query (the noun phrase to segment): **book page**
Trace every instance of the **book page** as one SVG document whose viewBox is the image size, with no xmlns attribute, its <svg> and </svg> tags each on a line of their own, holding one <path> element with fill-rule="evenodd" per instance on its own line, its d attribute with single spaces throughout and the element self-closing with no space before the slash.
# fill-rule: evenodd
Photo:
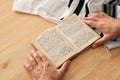
<svg viewBox="0 0 120 80">
<path fill-rule="evenodd" d="M 59 33 L 56 32 L 55 28 L 51 29 L 47 31 L 40 35 L 37 39 L 33 41 L 33 43 L 36 48 L 41 51 L 42 50 L 43 50 L 45 54 L 57 67 L 61 65 L 66 59 L 67 58 L 69 58 L 67 57 L 71 55 L 76 52 L 75 51 L 72 47 L 71 47 L 69 43 L 64 40 Z"/>
<path fill-rule="evenodd" d="M 81 48 L 81 50 L 85 48 L 86 48 L 86 46 L 90 45 L 92 43 L 97 40 L 100 36 L 95 32 L 88 26 L 80 20 L 77 16 L 73 15 L 72 16 L 61 24 L 56 27 L 58 31 L 62 34 L 63 34 L 64 37 L 68 39 L 67 40 L 71 42 L 71 45 L 72 43 L 75 48 L 76 46 L 76 49 L 80 50 Z"/>
</svg>

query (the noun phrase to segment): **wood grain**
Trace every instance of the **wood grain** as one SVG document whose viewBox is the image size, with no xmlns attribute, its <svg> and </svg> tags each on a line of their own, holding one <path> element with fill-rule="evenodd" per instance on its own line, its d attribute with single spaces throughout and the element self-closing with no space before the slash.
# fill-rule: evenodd
<svg viewBox="0 0 120 80">
<path fill-rule="evenodd" d="M 45 20 L 39 16 L 31 15 L 26 14 L 12 11 L 13 0 L 0 0 L 0 43 L 0 80 L 31 80 L 31 78 L 27 72 L 24 68 L 23 64 L 24 62 L 28 62 L 26 55 L 29 51 L 33 48 L 30 43 L 32 39 L 45 30 L 51 27 L 55 26 L 56 25 Z M 111 51 L 112 55 L 111 57 L 108 56 L 103 46 L 100 47 L 95 49 L 92 49 L 92 48 L 81 54 L 73 60 L 63 80 L 120 80 L 120 48 L 115 49 Z"/>
</svg>

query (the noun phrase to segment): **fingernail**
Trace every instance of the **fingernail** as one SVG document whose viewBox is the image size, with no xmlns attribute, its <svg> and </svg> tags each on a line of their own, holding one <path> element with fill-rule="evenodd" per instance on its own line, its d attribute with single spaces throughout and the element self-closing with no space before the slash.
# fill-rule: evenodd
<svg viewBox="0 0 120 80">
<path fill-rule="evenodd" d="M 72 61 L 68 60 L 67 63 L 70 64 L 71 62 Z"/>
<path fill-rule="evenodd" d="M 32 49 L 31 52 L 34 53 L 35 51 L 35 49 Z"/>
<path fill-rule="evenodd" d="M 96 45 L 93 45 L 92 48 L 96 48 Z"/>
<path fill-rule="evenodd" d="M 25 67 L 25 65 L 28 63 L 23 63 Z"/>
</svg>

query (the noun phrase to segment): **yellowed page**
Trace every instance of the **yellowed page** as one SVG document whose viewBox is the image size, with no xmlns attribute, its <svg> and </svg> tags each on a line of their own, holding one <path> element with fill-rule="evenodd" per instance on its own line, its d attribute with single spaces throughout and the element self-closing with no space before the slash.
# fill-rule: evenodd
<svg viewBox="0 0 120 80">
<path fill-rule="evenodd" d="M 34 40 L 33 40 L 32 44 L 33 42 L 33 44 L 36 48 L 44 53 L 45 53 L 45 54 L 53 63 L 56 67 L 58 67 L 65 61 L 69 58 L 71 57 L 71 54 L 73 56 L 75 52 L 75 48 L 74 50 L 73 47 L 67 42 L 66 41 L 56 30 L 57 29 L 54 28 L 50 29 L 44 32 Z"/>
<path fill-rule="evenodd" d="M 75 14 L 73 15 L 63 22 L 56 27 L 56 28 L 69 42 L 79 51 L 83 50 L 85 48 L 94 42 L 101 37 L 97 34 L 97 33 L 84 23 L 81 21 L 79 17 L 78 18 Z"/>
<path fill-rule="evenodd" d="M 59 67 L 63 62 L 72 57 L 79 52 L 83 50 L 99 38 L 100 36 L 96 33 L 89 27 L 82 22 L 80 20 L 76 15 L 73 15 L 61 23 L 59 24 L 54 28 L 48 30 L 44 32 L 39 36 L 32 42 L 35 47 L 39 50 L 43 52 L 53 63 L 56 67 Z"/>
</svg>

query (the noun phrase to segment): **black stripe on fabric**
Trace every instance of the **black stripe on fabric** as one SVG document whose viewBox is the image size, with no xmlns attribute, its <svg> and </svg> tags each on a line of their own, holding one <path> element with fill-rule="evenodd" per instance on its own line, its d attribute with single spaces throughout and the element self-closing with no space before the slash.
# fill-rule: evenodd
<svg viewBox="0 0 120 80">
<path fill-rule="evenodd" d="M 107 4 L 103 4 L 103 10 L 106 14 L 107 12 Z"/>
<path fill-rule="evenodd" d="M 87 17 L 89 13 L 88 3 L 90 0 L 86 3 L 85 8 L 86 8 L 86 12 L 85 17 Z"/>
<path fill-rule="evenodd" d="M 115 0 L 113 1 L 115 2 L 111 1 L 111 5 L 109 2 L 109 15 L 115 18 L 116 16 L 116 5 L 118 4 L 119 0 Z M 112 2 L 113 2 L 113 3 L 112 4 Z"/>
<path fill-rule="evenodd" d="M 110 11 L 111 11 L 109 6 L 111 5 L 108 4 L 104 4 L 103 8 L 104 6 L 103 11 L 109 15 L 110 15 Z"/>
<path fill-rule="evenodd" d="M 103 5 L 103 11 L 109 15 L 115 18 L 116 16 L 116 5 L 118 5 L 119 1 L 120 0 L 112 0 L 106 4 Z"/>
<path fill-rule="evenodd" d="M 74 0 L 70 0 L 68 6 L 69 7 L 70 7 L 73 1 Z"/>
<path fill-rule="evenodd" d="M 74 13 L 76 13 L 76 15 L 79 15 L 80 12 L 83 7 L 85 1 L 83 0 L 79 0 L 79 2 L 76 9 L 75 9 Z"/>
<path fill-rule="evenodd" d="M 112 9 L 113 11 L 112 15 L 115 19 L 116 15 L 116 5 L 111 6 L 114 8 Z"/>
<path fill-rule="evenodd" d="M 120 0 L 119 0 L 118 5 L 120 5 Z"/>
<path fill-rule="evenodd" d="M 116 0 L 112 0 L 107 4 L 113 4 L 115 1 Z"/>
<path fill-rule="evenodd" d="M 118 4 L 120 7 L 120 0 Z"/>
</svg>

